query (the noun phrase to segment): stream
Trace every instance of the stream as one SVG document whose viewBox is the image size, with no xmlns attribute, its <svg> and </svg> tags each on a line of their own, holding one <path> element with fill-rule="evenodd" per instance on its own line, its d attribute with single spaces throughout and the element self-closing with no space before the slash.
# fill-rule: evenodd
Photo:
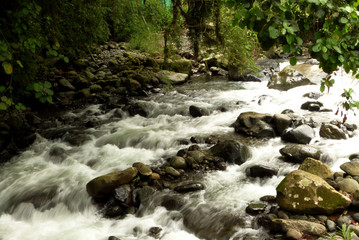
<svg viewBox="0 0 359 240">
<path fill-rule="evenodd" d="M 152 166 L 159 166 L 181 149 L 192 145 L 187 141 L 192 137 L 204 137 L 212 135 L 236 135 L 231 125 L 242 112 L 250 111 L 275 114 L 290 108 L 298 115 L 307 119 L 311 118 L 317 122 L 342 121 L 341 117 L 334 114 L 341 100 L 340 95 L 344 89 L 352 85 L 352 78 L 340 70 L 335 77 L 336 83 L 329 93 L 324 93 L 318 100 L 333 112 L 311 112 L 300 109 L 301 104 L 311 99 L 302 97 L 307 92 L 319 92 L 319 85 L 302 86 L 285 91 L 280 91 L 266 88 L 268 81 L 256 82 L 229 82 L 222 79 L 213 79 L 209 82 L 199 81 L 176 86 L 164 93 L 155 94 L 137 101 L 145 105 L 149 114 L 146 118 L 138 115 L 131 117 L 124 113 L 122 118 L 109 120 L 115 111 L 104 113 L 99 105 L 93 105 L 81 110 L 67 113 L 65 117 L 104 122 L 99 126 L 82 131 L 87 140 L 79 146 L 73 146 L 60 139 L 51 140 L 38 136 L 34 144 L 26 151 L 15 157 L 0 168 L 0 240 L 106 240 L 111 236 L 115 236 L 122 240 L 143 239 L 155 239 L 147 234 L 151 227 L 161 227 L 160 239 L 167 240 L 200 239 L 185 227 L 182 220 L 174 217 L 174 211 L 169 211 L 162 207 L 154 207 L 144 211 L 143 216 L 129 215 L 120 220 L 103 218 L 86 191 L 86 184 L 95 177 L 128 168 L 135 162 L 139 161 Z M 195 207 L 203 204 L 245 217 L 246 222 L 232 238 L 241 239 L 249 236 L 259 239 L 266 234 L 264 229 L 252 229 L 251 224 L 252 218 L 244 212 L 249 202 L 258 202 L 260 197 L 267 195 L 276 195 L 276 187 L 287 174 L 300 166 L 279 160 L 280 155 L 279 150 L 287 144 L 278 137 L 271 139 L 262 139 L 247 142 L 253 156 L 242 165 L 228 165 L 226 170 L 207 172 L 201 181 L 205 186 L 205 190 L 184 195 L 188 203 L 186 207 Z M 333 171 L 340 171 L 339 165 L 348 161 L 349 155 L 359 152 L 356 148 L 359 140 L 357 129 L 353 137 L 346 140 L 333 140 L 320 138 L 317 127 L 316 138 L 310 143 L 325 150 L 332 160 L 329 164 Z M 246 177 L 245 168 L 259 164 L 279 168 L 278 174 L 268 179 L 250 179 Z M 194 118 L 190 116 L 188 107 L 192 105 L 208 109 L 211 115 Z M 348 123 L 359 124 L 359 118 L 349 114 Z M 58 128 L 70 127 L 58 122 Z M 212 145 L 200 144 L 204 150 Z M 59 149 L 61 154 L 52 154 Z"/>
</svg>

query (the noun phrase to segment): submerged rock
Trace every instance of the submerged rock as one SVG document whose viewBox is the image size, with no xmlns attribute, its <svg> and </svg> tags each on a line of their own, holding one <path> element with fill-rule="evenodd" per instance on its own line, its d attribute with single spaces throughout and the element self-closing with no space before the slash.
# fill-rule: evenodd
<svg viewBox="0 0 359 240">
<path fill-rule="evenodd" d="M 86 185 L 86 189 L 89 195 L 95 198 L 100 198 L 108 196 L 113 190 L 123 184 L 125 184 L 130 183 L 137 175 L 138 171 L 135 167 L 131 167 L 127 169 L 122 171 L 112 173 L 98 177 L 92 180 Z"/>
<path fill-rule="evenodd" d="M 209 115 L 209 111 L 206 109 L 202 108 L 192 105 L 189 108 L 189 112 L 192 117 L 200 117 Z"/>
<path fill-rule="evenodd" d="M 275 132 L 274 128 L 270 124 L 272 120 L 273 116 L 270 114 L 265 114 L 253 112 L 244 112 L 239 115 L 235 123 L 234 124 L 235 132 L 239 133 L 243 133 L 250 136 L 262 138 L 263 137 L 275 137 Z"/>
<path fill-rule="evenodd" d="M 212 154 L 218 157 L 222 157 L 225 162 L 234 163 L 239 165 L 245 162 L 251 155 L 249 150 L 248 147 L 236 141 L 232 140 L 224 140 L 226 141 L 221 141 L 217 144 L 208 150 L 212 153 Z"/>
<path fill-rule="evenodd" d="M 311 139 L 315 137 L 315 131 L 309 126 L 305 124 L 304 124 L 295 128 L 284 133 L 281 138 L 285 141 L 302 144 L 306 144 L 310 143 Z"/>
<path fill-rule="evenodd" d="M 292 212 L 307 214 L 331 214 L 343 210 L 351 204 L 351 200 L 347 197 L 337 191 L 325 181 L 321 178 L 310 173 L 300 170 L 296 170 L 287 175 L 277 187 L 277 204 L 283 209 Z"/>
<path fill-rule="evenodd" d="M 280 154 L 285 157 L 285 160 L 295 163 L 301 163 L 308 157 L 315 159 L 321 159 L 323 152 L 315 146 L 298 144 L 291 144 L 293 145 L 288 145 L 281 149 L 280 150 Z"/>
</svg>

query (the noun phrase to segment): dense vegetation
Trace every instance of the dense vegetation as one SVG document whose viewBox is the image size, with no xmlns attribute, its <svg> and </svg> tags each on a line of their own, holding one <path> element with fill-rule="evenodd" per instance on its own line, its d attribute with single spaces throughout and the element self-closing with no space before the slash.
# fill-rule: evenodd
<svg viewBox="0 0 359 240">
<path fill-rule="evenodd" d="M 5 110 L 9 108 L 26 109 L 20 102 L 33 97 L 44 103 L 52 103 L 53 90 L 45 71 L 52 64 L 64 66 L 83 53 L 90 52 L 92 45 L 112 39 L 118 41 L 128 41 L 131 47 L 153 54 L 162 54 L 158 47 L 161 43 L 165 61 L 178 51 L 182 35 L 187 34 L 190 40 L 195 61 L 201 57 L 201 49 L 207 49 L 206 53 L 220 53 L 233 65 L 243 71 L 253 65 L 253 55 L 257 50 L 257 37 L 262 48 L 266 50 L 275 45 L 282 45 L 283 52 L 291 54 L 290 62 L 294 65 L 305 47 L 313 57 L 318 59 L 326 72 L 331 73 L 341 66 L 358 77 L 357 67 L 359 63 L 358 42 L 358 27 L 359 21 L 357 8 L 359 1 L 313 0 L 300 1 L 272 0 L 261 1 L 251 0 L 171 0 L 171 7 L 158 0 L 81 0 L 77 1 L 63 0 L 55 1 L 35 0 L 3 0 L 0 12 L 0 60 L 2 67 L 0 74 L 0 110 Z M 359 106 L 352 98 L 353 90 L 348 88 L 343 95 L 348 100 L 342 105 L 346 109 Z M 334 81 L 329 78 L 323 80 L 321 90 L 332 87 Z"/>
</svg>

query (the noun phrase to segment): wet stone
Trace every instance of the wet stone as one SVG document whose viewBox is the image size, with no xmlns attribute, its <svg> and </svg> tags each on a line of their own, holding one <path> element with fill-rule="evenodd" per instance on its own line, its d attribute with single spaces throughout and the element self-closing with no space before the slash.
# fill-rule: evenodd
<svg viewBox="0 0 359 240">
<path fill-rule="evenodd" d="M 124 184 L 114 190 L 114 195 L 115 199 L 116 199 L 123 203 L 127 205 L 130 205 L 132 201 L 131 195 L 132 191 L 131 186 L 128 184 Z"/>
<path fill-rule="evenodd" d="M 204 189 L 204 185 L 202 183 L 193 181 L 187 181 L 179 184 L 174 187 L 174 190 L 181 193 L 185 193 L 190 192 L 203 190 Z"/>
<path fill-rule="evenodd" d="M 111 236 L 107 239 L 110 240 L 122 240 L 114 236 Z"/>
<path fill-rule="evenodd" d="M 249 204 L 246 208 L 246 213 L 247 213 L 251 215 L 256 215 L 264 212 L 266 208 L 267 205 L 262 203 L 253 203 Z"/>
<path fill-rule="evenodd" d="M 160 233 L 162 230 L 162 228 L 158 227 L 151 227 L 149 230 L 149 235 L 157 239 L 159 238 L 160 234 Z"/>
<path fill-rule="evenodd" d="M 170 175 L 175 177 L 179 177 L 181 174 L 181 173 L 172 167 L 166 167 L 165 170 L 166 173 Z"/>
</svg>

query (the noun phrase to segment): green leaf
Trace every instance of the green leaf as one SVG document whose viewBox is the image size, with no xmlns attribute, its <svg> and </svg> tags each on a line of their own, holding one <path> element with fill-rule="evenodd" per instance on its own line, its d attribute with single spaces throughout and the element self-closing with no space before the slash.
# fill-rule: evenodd
<svg viewBox="0 0 359 240">
<path fill-rule="evenodd" d="M 333 46 L 333 49 L 337 51 L 338 53 L 342 54 L 342 52 L 340 48 L 341 47 L 335 46 Z"/>
<path fill-rule="evenodd" d="M 24 68 L 24 67 L 21 62 L 22 61 L 18 60 L 16 61 L 18 65 L 22 68 Z"/>
<path fill-rule="evenodd" d="M 348 19 L 344 17 L 341 17 L 339 20 L 340 23 L 344 24 L 348 23 Z"/>
<path fill-rule="evenodd" d="M 269 34 L 270 38 L 275 39 L 279 37 L 280 35 L 280 31 L 275 28 L 272 26 L 271 26 L 267 29 L 269 30 Z"/>
<path fill-rule="evenodd" d="M 0 93 L 4 92 L 6 89 L 6 87 L 4 86 L 0 86 Z"/>
<path fill-rule="evenodd" d="M 0 97 L 1 101 L 5 102 L 9 99 L 5 96 L 2 96 L 1 99 Z"/>
<path fill-rule="evenodd" d="M 339 55 L 338 60 L 342 63 L 343 63 L 345 59 L 344 58 L 342 55 Z"/>
<path fill-rule="evenodd" d="M 38 83 L 34 83 L 33 86 L 34 90 L 37 92 L 41 92 L 43 88 L 42 84 Z"/>
<path fill-rule="evenodd" d="M 327 48 L 324 46 L 322 46 L 322 52 L 325 53 L 327 52 Z"/>
<path fill-rule="evenodd" d="M 69 63 L 69 58 L 68 57 L 64 57 L 63 59 L 65 63 Z"/>
<path fill-rule="evenodd" d="M 290 64 L 293 66 L 297 64 L 297 60 L 296 57 L 291 57 L 290 60 Z"/>
<path fill-rule="evenodd" d="M 323 92 L 325 91 L 325 85 L 323 84 L 321 84 L 320 91 Z"/>
<path fill-rule="evenodd" d="M 0 62 L 2 62 L 6 60 L 6 58 L 4 56 L 0 55 Z"/>
<path fill-rule="evenodd" d="M 45 80 L 44 85 L 46 88 L 51 88 L 52 86 L 50 82 L 46 81 Z"/>
<path fill-rule="evenodd" d="M 12 59 L 12 55 L 9 51 L 5 51 L 7 52 L 2 53 L 2 56 L 6 58 L 7 60 L 11 61 Z"/>
<path fill-rule="evenodd" d="M 286 39 L 288 44 L 290 45 L 294 42 L 295 38 L 295 36 L 291 35 L 286 35 Z"/>
<path fill-rule="evenodd" d="M 41 92 L 36 92 L 35 94 L 35 98 L 39 99 L 43 96 Z"/>
<path fill-rule="evenodd" d="M 0 103 L 0 110 L 7 110 L 7 107 L 5 103 L 1 102 Z"/>
<path fill-rule="evenodd" d="M 2 64 L 3 67 L 6 74 L 10 74 L 9 75 L 13 73 L 13 67 L 11 63 L 4 61 Z"/>
<path fill-rule="evenodd" d="M 302 45 L 303 43 L 303 42 L 302 38 L 298 37 L 296 37 L 297 43 L 298 45 Z"/>
<path fill-rule="evenodd" d="M 53 102 L 53 101 L 51 96 L 47 96 L 46 99 L 47 102 L 52 104 Z"/>
<path fill-rule="evenodd" d="M 321 44 L 317 44 L 319 43 L 315 44 L 312 48 L 312 51 L 315 52 L 319 52 L 321 49 Z"/>
</svg>

